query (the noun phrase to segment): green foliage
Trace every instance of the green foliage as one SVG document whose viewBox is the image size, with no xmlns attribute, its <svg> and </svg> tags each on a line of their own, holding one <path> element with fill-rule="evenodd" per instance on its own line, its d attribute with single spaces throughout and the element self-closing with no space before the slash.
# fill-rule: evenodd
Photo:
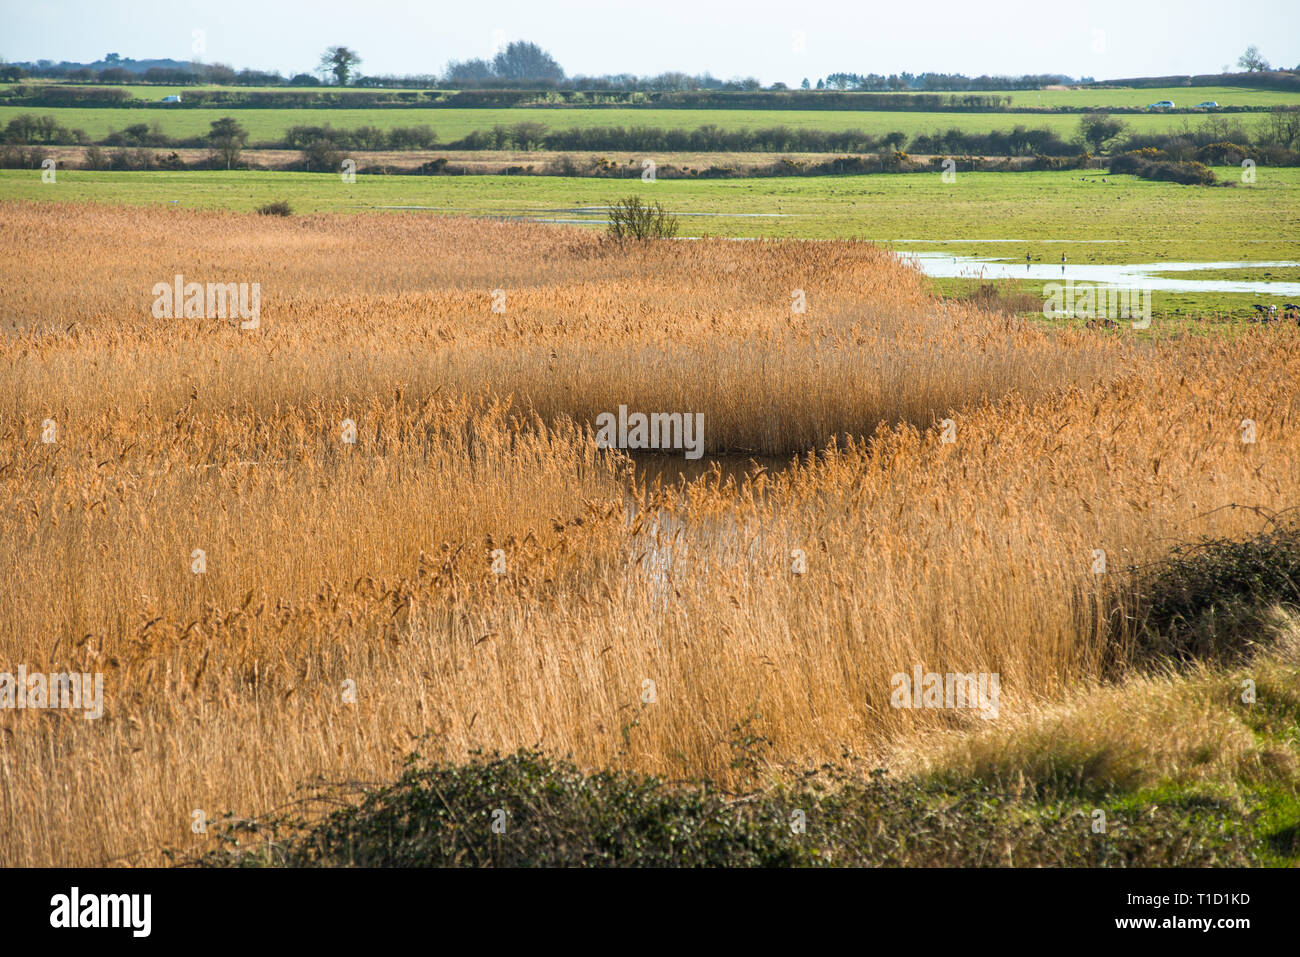
<svg viewBox="0 0 1300 957">
<path fill-rule="evenodd" d="M 328 72 L 334 75 L 336 84 L 340 86 L 346 86 L 353 73 L 354 69 L 362 62 L 358 53 L 344 46 L 337 45 L 328 48 L 322 55 L 319 64 L 319 69 L 323 72 Z"/>
<path fill-rule="evenodd" d="M 1095 153 L 1100 153 L 1106 145 L 1119 136 L 1125 131 L 1126 127 L 1124 123 L 1104 113 L 1093 113 L 1085 116 L 1080 122 L 1079 131 L 1083 142 Z"/>
<path fill-rule="evenodd" d="M 1163 803 L 1131 811 L 1120 807 L 1121 796 L 1105 804 L 1034 803 L 1006 790 L 969 783 L 957 790 L 938 783 L 890 783 L 882 770 L 855 779 L 832 767 L 807 772 L 805 786 L 730 795 L 709 784 L 670 785 L 656 778 L 613 772 L 588 774 L 534 750 L 506 756 L 477 757 L 469 763 L 422 766 L 413 758 L 399 780 L 311 825 L 285 818 L 240 823 L 225 830 L 226 848 L 199 861 L 209 866 L 508 867 L 531 866 L 604 867 L 967 866 L 1096 866 L 1107 865 L 1196 866 L 1252 863 L 1259 839 L 1241 825 L 1237 809 L 1214 805 L 1190 809 Z M 1108 832 L 1092 834 L 1090 814 L 1097 805 L 1108 809 Z"/>
<path fill-rule="evenodd" d="M 216 158 L 224 162 L 226 169 L 231 169 L 238 161 L 241 152 L 249 136 L 248 130 L 241 126 L 236 119 L 228 116 L 211 122 L 211 128 L 206 138 Z"/>
</svg>

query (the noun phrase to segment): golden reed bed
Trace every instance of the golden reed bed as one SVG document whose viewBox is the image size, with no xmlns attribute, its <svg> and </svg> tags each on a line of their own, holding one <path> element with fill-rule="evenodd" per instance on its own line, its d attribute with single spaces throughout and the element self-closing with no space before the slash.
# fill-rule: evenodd
<svg viewBox="0 0 1300 957">
<path fill-rule="evenodd" d="M 1096 611 L 1126 564 L 1158 558 L 1174 541 L 1257 528 L 1256 512 L 1300 502 L 1300 340 L 1293 331 L 1157 343 L 1034 328 L 1012 318 L 928 298 L 921 278 L 878 249 L 854 243 L 680 242 L 618 248 L 585 231 L 405 216 L 270 218 L 213 212 L 3 204 L 0 225 L 9 240 L 0 275 L 0 671 L 103 673 L 104 717 L 90 722 L 74 711 L 0 710 L 0 864 L 159 863 L 163 849 L 201 850 L 212 838 L 192 832 L 193 813 L 264 813 L 312 778 L 383 781 L 414 746 L 433 758 L 537 744 L 586 764 L 731 780 L 737 727 L 768 739 L 772 773 L 853 753 L 880 759 L 926 744 L 936 729 L 982 726 L 975 713 L 890 708 L 891 675 L 925 670 L 998 673 L 1006 719 L 1125 669 L 1125 636 Z M 597 449 L 591 423 L 616 407 L 703 412 L 707 450 L 810 457 L 740 484 L 717 477 L 682 488 L 646 488 L 626 455 Z M 155 318 L 151 288 L 180 274 L 188 281 L 260 284 L 260 325 L 241 330 L 239 318 Z M 1106 551 L 1108 574 L 1094 575 L 1096 549 Z"/>
</svg>

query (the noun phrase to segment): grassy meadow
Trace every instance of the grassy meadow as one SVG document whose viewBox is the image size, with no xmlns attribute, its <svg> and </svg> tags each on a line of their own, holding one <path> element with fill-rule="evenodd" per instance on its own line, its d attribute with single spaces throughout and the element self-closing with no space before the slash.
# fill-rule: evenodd
<svg viewBox="0 0 1300 957">
<path fill-rule="evenodd" d="M 1201 102 L 1214 101 L 1225 107 L 1292 105 L 1300 104 L 1300 92 L 1249 87 L 1217 86 L 1194 87 L 1177 86 L 1147 88 L 1113 87 L 1062 88 L 1038 90 L 988 91 L 987 95 L 1009 97 L 1012 107 L 1031 109 L 1043 108 L 1112 107 L 1126 108 L 1143 107 L 1160 100 L 1172 100 L 1181 108 L 1190 108 Z M 208 91 L 227 90 L 232 88 L 213 84 L 177 85 L 152 84 L 123 86 L 134 99 L 146 103 L 157 103 L 163 96 L 184 94 L 196 90 Z M 332 88 L 327 91 L 334 95 L 373 94 L 374 88 Z M 241 92 L 287 92 L 285 87 L 240 86 Z M 75 82 L 43 80 L 26 82 L 35 85 L 84 86 Z M 301 88 L 304 95 L 310 96 L 320 88 Z M 910 91 L 894 94 L 905 97 L 918 91 Z M 403 88 L 403 92 L 413 92 L 412 88 Z M 529 109 L 554 109 L 540 106 Z"/>
<path fill-rule="evenodd" d="M 1300 230 L 1300 169 L 1257 168 L 1255 183 L 1242 183 L 1239 168 L 1215 168 L 1223 188 L 1188 187 L 1093 171 L 958 174 L 955 183 L 944 183 L 939 173 L 927 174 L 639 181 L 539 176 L 384 176 L 359 174 L 351 185 L 331 174 L 248 171 L 126 172 L 58 171 L 56 184 L 43 183 L 38 171 L 0 170 L 0 199 L 43 200 L 250 210 L 283 199 L 298 213 L 357 212 L 377 207 L 414 207 L 406 215 L 522 216 L 561 220 L 582 219 L 584 208 L 601 207 L 632 191 L 659 200 L 680 216 L 682 235 L 741 238 L 864 239 L 901 251 L 924 252 L 1056 263 L 1064 253 L 1071 262 L 1090 264 L 1296 260 Z M 1189 317 L 1246 316 L 1261 296 L 1235 293 L 1156 292 L 1154 310 L 1181 323 Z M 934 281 L 932 288 L 947 295 L 965 293 L 981 283 L 974 278 Z M 1043 281 L 1008 284 L 1041 302 Z M 1236 271 L 1222 271 L 1185 278 L 1233 278 Z M 604 217 L 588 213 L 591 227 L 602 227 Z M 1260 278 L 1247 269 L 1235 278 Z M 628 158 L 639 172 L 640 159 Z"/>
<path fill-rule="evenodd" d="M 1049 129 L 1068 139 L 1078 134 L 1078 114 L 823 110 L 536 107 L 498 108 L 304 108 L 34 107 L 0 106 L 0 126 L 23 113 L 53 116 L 62 127 L 82 130 L 95 141 L 136 123 L 156 124 L 165 135 L 177 138 L 201 137 L 208 133 L 212 122 L 230 115 L 249 131 L 249 145 L 279 141 L 291 126 L 314 125 L 348 129 L 369 125 L 386 131 L 399 127 L 430 125 L 442 142 L 454 142 L 475 131 L 488 131 L 497 126 L 536 121 L 553 130 L 619 127 L 654 127 L 686 131 L 712 124 L 726 130 L 751 130 L 783 126 L 795 129 L 830 131 L 858 130 L 876 137 L 899 131 L 908 137 L 956 128 L 975 134 L 1009 130 L 1020 124 L 1032 129 Z M 1151 113 L 1117 115 L 1136 133 L 1172 132 L 1201 125 L 1204 115 Z M 1226 117 L 1250 125 L 1258 118 L 1247 114 Z"/>
<path fill-rule="evenodd" d="M 413 214 L 518 215 L 562 218 L 582 207 L 603 206 L 632 191 L 662 202 L 681 217 L 683 235 L 740 238 L 864 239 L 901 249 L 950 251 L 954 254 L 1058 259 L 1062 252 L 1083 263 L 1294 259 L 1300 223 L 1300 169 L 1257 169 L 1255 183 L 1240 183 L 1241 169 L 1220 166 L 1214 172 L 1231 187 L 1213 188 L 1180 186 L 1094 170 L 1014 173 L 958 173 L 955 183 L 944 183 L 940 174 L 785 177 L 724 180 L 620 180 L 541 176 L 388 176 L 357 174 L 355 183 L 344 183 L 337 174 L 244 171 L 104 172 L 59 169 L 56 184 L 43 183 L 39 171 L 0 170 L 0 200 L 87 202 L 248 211 L 282 198 L 298 213 L 361 211 L 378 207 L 412 207 Z"/>
<path fill-rule="evenodd" d="M 1155 620 L 1204 564 L 1198 553 L 1144 584 L 1185 542 L 1245 540 L 1281 528 L 1300 497 L 1300 330 L 1287 325 L 1224 336 L 1149 338 L 1039 326 L 994 308 L 934 298 L 929 282 L 878 245 L 846 241 L 617 243 L 588 228 L 338 209 L 345 201 L 419 195 L 455 207 L 604 200 L 618 184 L 569 181 L 364 180 L 349 188 L 294 174 L 61 174 L 55 187 L 4 173 L 0 226 L 12 240 L 0 270 L 0 661 L 105 674 L 105 716 L 93 722 L 69 711 L 0 711 L 0 865 L 153 864 L 199 856 L 243 863 L 577 862 L 611 845 L 601 828 L 660 835 L 615 858 L 636 861 L 682 813 L 705 835 L 676 845 L 674 861 L 752 863 L 1295 863 L 1300 829 L 1300 631 L 1286 593 L 1230 589 L 1269 577 L 1210 567 L 1227 599 Z M 596 416 L 619 408 L 702 413 L 706 458 L 693 482 L 595 441 Z M 812 232 L 829 195 L 881 213 L 877 239 L 906 226 L 907 191 L 938 188 L 904 176 L 774 184 Z M 1001 675 L 999 714 L 892 706 L 892 675 L 924 669 Z M 260 283 L 260 321 L 155 315 L 153 287 L 185 281 Z M 565 841 L 473 843 L 463 822 L 485 820 L 503 794 L 517 813 L 567 828 Z M 367 803 L 326 822 L 314 811 L 270 844 L 246 822 L 297 807 L 313 782 Z M 1169 211 L 1227 226 L 1266 188 L 1188 192 Z M 656 183 L 656 195 L 744 210 L 774 201 L 737 183 Z M 229 209 L 290 188 L 332 210 L 282 218 Z M 395 837 L 414 800 L 435 792 L 458 819 Z M 1019 221 L 966 210 L 980 230 L 1049 229 L 1049 214 L 1026 207 Z M 791 803 L 810 810 L 807 842 L 769 832 Z M 1012 214 L 1021 200 L 972 174 L 970 191 Z M 196 834 L 194 813 L 246 823 Z M 1213 561 L 1244 568 L 1256 555 L 1231 548 Z M 1102 838 L 1088 827 L 1096 807 L 1115 822 Z M 1159 202 L 1144 184 L 1106 194 Z M 1102 229 L 1075 212 L 1058 229 Z M 1166 223 L 1171 255 L 1190 242 Z M 411 751 L 435 765 L 411 778 Z M 474 763 L 494 752 L 543 755 Z M 1285 536 L 1269 557 L 1300 548 Z M 1062 174 L 1040 196 L 1066 193 Z"/>
<path fill-rule="evenodd" d="M 1202 102 L 1216 102 L 1222 107 L 1295 105 L 1300 103 L 1300 92 L 1295 91 L 1223 86 L 1176 86 L 1144 88 L 1100 87 L 1014 91 L 1003 94 L 1010 97 L 1012 107 L 1083 108 L 1144 108 L 1156 102 L 1167 100 L 1174 102 L 1177 109 L 1190 109 Z"/>
</svg>

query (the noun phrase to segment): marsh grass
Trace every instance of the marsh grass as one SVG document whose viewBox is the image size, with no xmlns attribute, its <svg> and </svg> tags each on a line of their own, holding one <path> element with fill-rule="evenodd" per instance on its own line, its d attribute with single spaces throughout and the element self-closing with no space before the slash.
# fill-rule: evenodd
<svg viewBox="0 0 1300 957">
<path fill-rule="evenodd" d="M 846 243 L 652 243 L 631 253 L 592 236 L 537 226 L 395 217 L 260 217 L 180 211 L 5 205 L 0 220 L 17 241 L 0 267 L 11 331 L 0 342 L 0 662 L 105 673 L 107 710 L 99 722 L 58 711 L 0 713 L 0 864 L 149 863 L 217 847 L 214 835 L 191 832 L 192 812 L 252 814 L 280 806 L 307 780 L 392 781 L 416 743 L 431 761 L 539 747 L 589 768 L 740 785 L 846 755 L 881 756 L 939 733 L 983 730 L 973 713 L 891 709 L 890 675 L 911 669 L 999 672 L 1009 722 L 1089 682 L 1123 676 L 1137 648 L 1136 627 L 1111 613 L 1122 585 L 1089 570 L 1097 548 L 1115 569 L 1151 561 L 1193 536 L 1238 537 L 1258 529 L 1257 506 L 1280 511 L 1297 501 L 1297 334 L 1147 345 L 1036 330 L 998 312 L 930 299 L 920 276 L 871 246 Z M 593 416 L 616 407 L 704 411 L 708 449 L 780 454 L 792 465 L 741 479 L 707 474 L 687 484 L 639 481 L 627 455 L 595 448 Z M 153 319 L 148 290 L 179 272 L 196 281 L 261 282 L 262 328 L 249 333 L 234 320 Z M 791 314 L 791 290 L 806 290 L 809 312 Z M 1257 421 L 1258 443 L 1240 442 L 1242 418 Z M 506 313 L 492 313 L 493 289 L 506 290 Z M 807 572 L 792 572 L 791 550 L 807 553 Z M 40 441 L 45 419 L 58 423 L 57 442 Z M 205 550 L 206 572 L 192 572 L 193 550 Z"/>
</svg>

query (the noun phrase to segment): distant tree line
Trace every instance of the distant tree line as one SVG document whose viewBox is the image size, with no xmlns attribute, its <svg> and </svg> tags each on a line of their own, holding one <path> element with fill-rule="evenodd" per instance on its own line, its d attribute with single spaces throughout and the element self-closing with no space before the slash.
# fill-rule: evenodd
<svg viewBox="0 0 1300 957">
<path fill-rule="evenodd" d="M 997 112 L 1012 109 L 1010 97 L 993 94 L 880 93 L 840 92 L 709 90 L 665 91 L 610 90 L 555 90 L 480 89 L 444 90 L 359 89 L 356 82 L 346 90 L 317 84 L 311 89 L 287 88 L 249 90 L 233 88 L 185 90 L 182 104 L 163 104 L 137 97 L 130 88 L 31 83 L 0 87 L 0 104 L 29 107 L 117 107 L 170 109 L 222 107 L 241 108 L 331 107 L 368 108 L 442 108 L 581 107 L 662 108 L 862 110 L 899 111 L 931 110 Z M 1078 112 L 1081 108 L 1045 108 L 1040 112 Z"/>
<path fill-rule="evenodd" d="M 828 74 L 824 80 L 818 80 L 815 88 L 842 91 L 908 91 L 1031 90 L 1056 85 L 1069 85 L 1092 82 L 1091 76 L 1078 80 L 1062 74 L 1024 75 L 1018 77 L 982 75 L 974 78 L 961 74 L 926 73 L 915 74 L 905 71 L 887 76 L 874 73 L 864 75 L 840 72 Z"/>
<path fill-rule="evenodd" d="M 533 108 L 620 108 L 837 111 L 1026 113 L 1043 114 L 1089 114 L 1096 106 L 1014 106 L 1010 96 L 993 93 L 890 93 L 790 90 L 784 91 L 696 90 L 651 92 L 631 90 L 613 91 L 482 89 L 445 90 L 359 89 L 354 81 L 346 90 L 335 85 L 321 86 L 318 80 L 312 89 L 283 88 L 254 90 L 229 88 L 185 90 L 181 104 L 139 99 L 130 88 L 26 82 L 0 87 L 0 105 L 22 108 L 116 107 L 156 111 L 198 108 L 261 109 L 310 108 L 400 109 Z M 1215 113 L 1265 113 L 1274 107 L 1263 105 L 1220 107 Z M 1106 107 L 1110 114 L 1135 114 L 1147 112 L 1144 107 Z M 1203 116 L 1205 112 L 1184 107 L 1169 112 Z"/>
<path fill-rule="evenodd" d="M 1236 117 L 1208 116 L 1196 127 L 1168 133 L 1132 133 L 1123 124 L 1101 114 L 1083 117 L 1077 135 L 1069 138 L 1049 129 L 1032 129 L 1019 124 L 1010 129 L 976 133 L 954 127 L 910 136 L 901 131 L 873 135 L 861 130 L 826 131 L 778 125 L 754 129 L 727 129 L 712 123 L 687 129 L 646 126 L 551 129 L 544 124 L 530 121 L 473 131 L 462 139 L 444 144 L 444 149 L 470 151 L 505 150 L 567 152 L 702 153 L 909 153 L 936 156 L 1068 157 L 1110 149 L 1113 154 L 1155 149 L 1177 162 L 1217 162 L 1234 150 L 1265 165 L 1295 165 L 1300 139 L 1300 109 L 1278 107 L 1257 122 L 1252 133 Z M 50 115 L 18 114 L 0 129 L 0 145 L 16 148 L 69 144 L 142 150 L 166 148 L 208 148 L 219 154 L 226 168 L 236 165 L 249 133 L 228 116 L 213 123 L 210 133 L 191 137 L 170 137 L 157 124 L 135 123 L 93 142 L 82 130 L 65 128 Z M 300 150 L 308 169 L 334 169 L 344 152 L 429 150 L 440 144 L 436 132 L 428 124 L 384 129 L 371 125 L 351 128 L 301 124 L 288 128 L 281 139 L 257 143 L 258 148 Z"/>
<path fill-rule="evenodd" d="M 117 83 L 139 82 L 170 85 L 277 86 L 317 86 L 327 82 L 337 86 L 412 88 L 444 87 L 459 89 L 547 89 L 577 91 L 672 92 L 697 91 L 755 92 L 766 88 L 753 76 L 721 80 L 707 73 L 666 72 L 651 76 L 620 74 L 569 77 L 551 54 L 533 42 L 518 40 L 504 46 L 490 59 L 453 60 L 438 74 L 366 76 L 358 70 L 362 58 L 356 50 L 338 44 L 325 49 L 314 73 L 304 72 L 287 78 L 277 71 L 237 70 L 226 64 L 187 63 L 170 59 L 135 60 L 112 53 L 91 64 L 44 60 L 0 65 L 0 81 L 12 82 L 27 77 L 54 78 L 85 83 Z M 960 73 L 904 72 L 889 74 L 832 72 L 813 83 L 806 77 L 800 85 L 803 91 L 916 92 L 949 92 L 1040 89 L 1051 86 L 1095 83 L 1093 77 L 1074 78 L 1063 74 L 989 75 L 970 77 Z M 1300 66 L 1293 72 L 1275 71 L 1252 44 L 1236 62 L 1244 72 L 1235 76 L 1256 85 L 1300 85 Z M 1225 80 L 1229 67 L 1220 76 L 1141 78 L 1111 82 L 1131 86 L 1194 85 Z M 772 83 L 767 91 L 787 91 L 785 83 Z"/>
</svg>

